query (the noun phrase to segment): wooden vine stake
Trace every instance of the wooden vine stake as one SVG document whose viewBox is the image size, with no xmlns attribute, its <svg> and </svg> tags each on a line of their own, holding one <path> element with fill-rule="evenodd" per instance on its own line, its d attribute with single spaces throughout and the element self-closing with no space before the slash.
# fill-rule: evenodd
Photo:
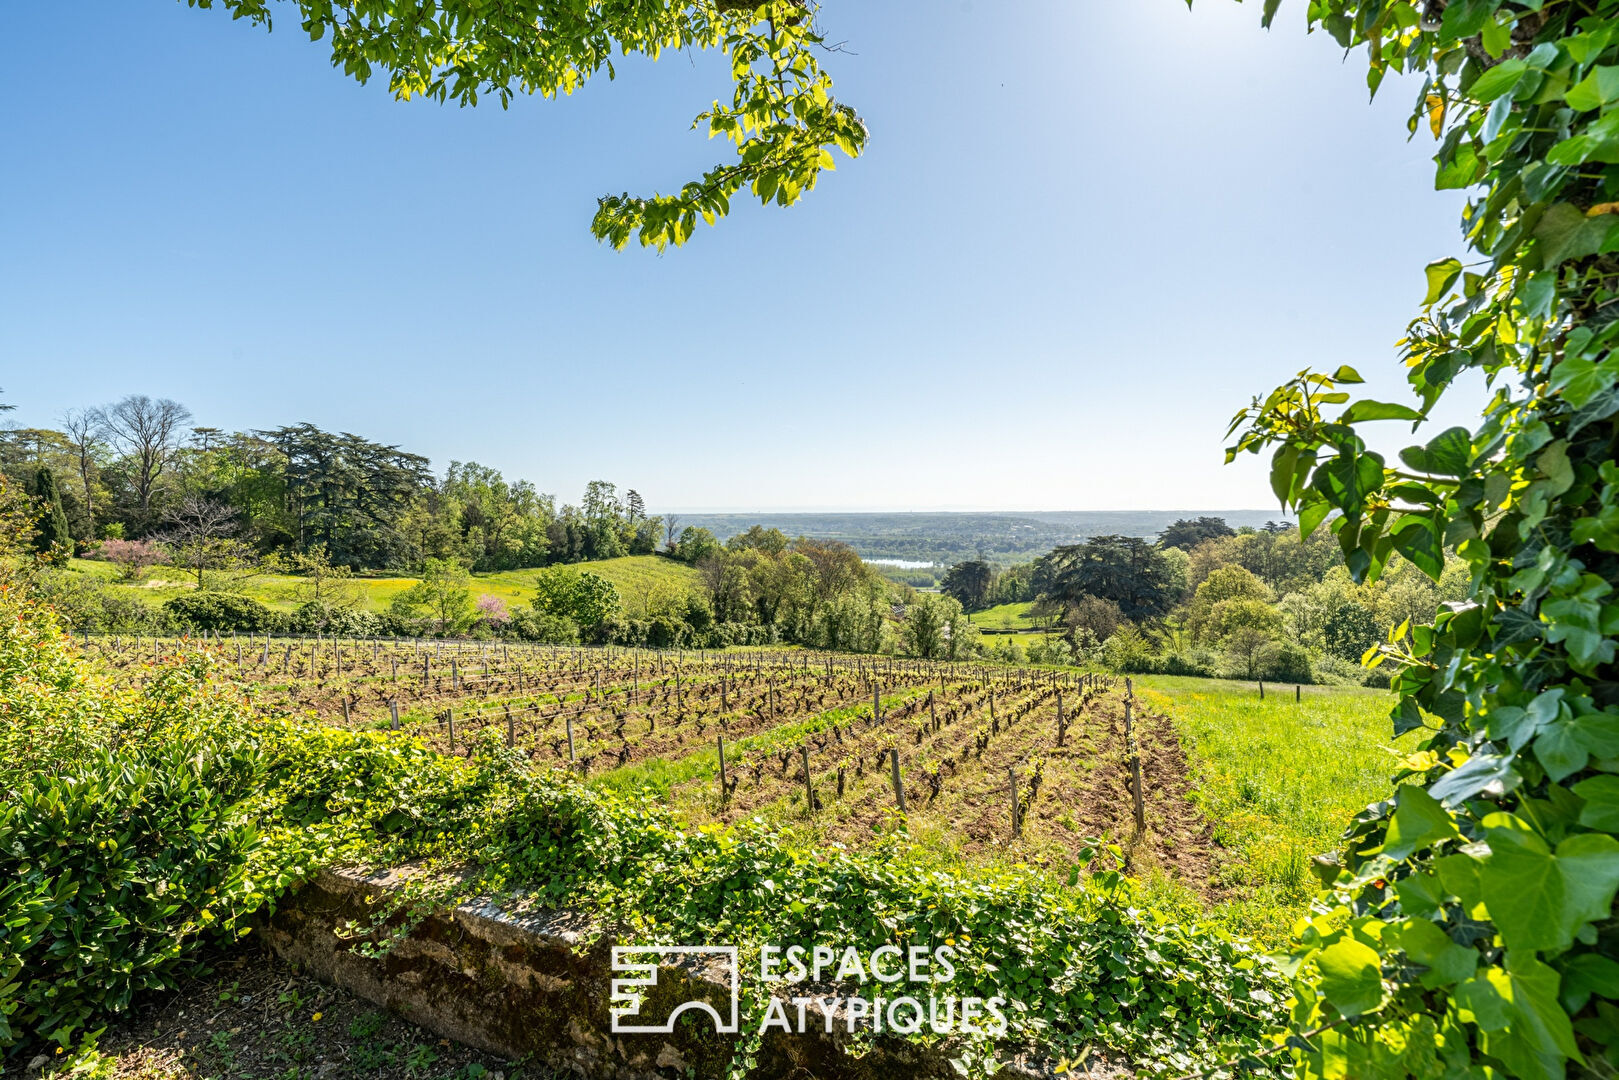
<svg viewBox="0 0 1619 1080">
<path fill-rule="evenodd" d="M 719 775 L 721 790 L 721 799 L 723 805 L 728 799 L 728 788 L 724 741 L 722 735 L 717 737 L 719 765 Z"/>
<path fill-rule="evenodd" d="M 1133 733 L 1133 698 L 1127 697 L 1125 701 L 1125 732 L 1130 750 L 1131 784 L 1133 803 L 1135 831 L 1134 838 L 1139 841 L 1145 830 L 1145 816 L 1139 744 Z"/>
<path fill-rule="evenodd" d="M 1057 722 L 1057 734 L 1056 745 L 1060 748 L 1065 745 L 1066 727 L 1066 718 L 1064 712 L 1062 695 L 1060 689 L 1056 696 Z"/>
<path fill-rule="evenodd" d="M 897 746 L 891 750 L 891 778 L 896 800 L 896 804 L 901 814 L 906 813 L 906 807 L 900 769 L 899 752 Z"/>
<path fill-rule="evenodd" d="M 504 708 L 507 729 L 506 738 L 506 744 L 509 749 L 515 747 L 515 720 L 510 703 L 505 703 Z"/>
<path fill-rule="evenodd" d="M 1012 830 L 1012 835 L 1015 840 L 1020 836 L 1021 829 L 1020 824 L 1020 812 L 1016 776 L 1015 771 L 1012 767 L 1008 767 Z"/>
<path fill-rule="evenodd" d="M 397 700 L 389 700 L 391 730 L 396 732 L 400 730 L 400 722 Z"/>
<path fill-rule="evenodd" d="M 807 813 L 812 815 L 815 809 L 815 798 L 812 783 L 807 745 L 801 744 L 801 759 L 803 767 L 806 793 L 806 807 Z"/>
<path fill-rule="evenodd" d="M 576 758 L 573 719 L 572 715 L 568 715 L 565 719 L 568 746 L 570 769 L 576 765 Z"/>
</svg>

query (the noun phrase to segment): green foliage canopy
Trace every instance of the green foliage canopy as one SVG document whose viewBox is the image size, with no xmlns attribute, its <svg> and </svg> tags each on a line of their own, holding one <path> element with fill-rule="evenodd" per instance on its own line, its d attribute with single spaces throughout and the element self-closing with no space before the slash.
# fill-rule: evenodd
<svg viewBox="0 0 1619 1080">
<path fill-rule="evenodd" d="M 1427 729 L 1425 747 L 1405 762 L 1398 795 L 1357 817 L 1334 887 L 1299 935 L 1291 1052 L 1309 1076 L 1509 1076 L 1555 1080 L 1573 1063 L 1605 1076 L 1619 1063 L 1619 942 L 1610 929 L 1619 874 L 1619 686 L 1614 665 L 1619 616 L 1612 583 L 1619 579 L 1619 359 L 1619 200 L 1619 4 L 1611 0 L 1424 0 L 1311 0 L 1308 17 L 1346 47 L 1365 46 L 1373 92 L 1390 70 L 1426 75 L 1409 127 L 1437 139 L 1437 187 L 1473 190 L 1462 223 L 1472 262 L 1448 257 L 1427 267 L 1424 307 L 1402 344 L 1417 407 L 1350 397 L 1357 371 L 1305 372 L 1237 416 L 1228 456 L 1270 449 L 1274 492 L 1299 512 L 1303 532 L 1329 528 L 1356 580 L 1374 580 L 1394 551 L 1437 580 L 1448 544 L 1472 571 L 1468 599 L 1448 604 L 1431 626 L 1399 627 L 1378 655 L 1397 670 L 1395 730 Z M 1481 370 L 1496 390 L 1478 429 L 1449 428 L 1389 461 L 1366 448 L 1357 426 L 1372 421 L 1418 422 L 1464 371 Z"/>
<path fill-rule="evenodd" d="M 699 219 L 711 224 L 728 213 L 731 198 L 745 187 L 764 204 L 791 205 L 814 187 L 822 170 L 835 168 L 833 149 L 857 157 L 867 134 L 856 112 L 832 98 L 832 79 L 820 67 L 815 50 L 821 43 L 811 6 L 802 0 L 684 0 L 515 0 L 497 5 L 475 0 L 444 0 L 430 5 L 411 0 L 295 0 L 302 27 L 313 41 L 329 40 L 333 65 L 361 83 L 384 71 L 392 94 L 404 101 L 419 96 L 471 106 L 491 95 L 507 106 L 515 94 L 567 95 L 605 69 L 611 79 L 615 56 L 657 58 L 666 51 L 718 49 L 728 58 L 733 89 L 729 105 L 716 100 L 693 123 L 735 145 L 736 161 L 717 166 L 668 195 L 602 197 L 591 228 L 598 238 L 621 248 L 633 237 L 658 249 L 689 240 Z M 185 0 L 192 7 L 223 7 L 233 15 L 270 27 L 274 8 L 269 0 Z"/>
</svg>

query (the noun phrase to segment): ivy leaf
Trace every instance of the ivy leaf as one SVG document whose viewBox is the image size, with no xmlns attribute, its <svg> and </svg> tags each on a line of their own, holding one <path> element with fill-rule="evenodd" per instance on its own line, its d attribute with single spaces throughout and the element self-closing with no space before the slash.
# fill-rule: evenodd
<svg viewBox="0 0 1619 1080">
<path fill-rule="evenodd" d="M 1563 1059 L 1584 1060 L 1575 1041 L 1571 1022 L 1558 1000 L 1559 977 L 1553 969 L 1536 959 L 1512 956 L 1507 965 L 1506 995 L 1514 1018 L 1506 1038 L 1491 1037 L 1488 1051 L 1509 1066 L 1509 1075 L 1525 1078 L 1541 1077 L 1552 1080 L 1563 1075 Z"/>
<path fill-rule="evenodd" d="M 1422 985 L 1429 989 L 1451 985 L 1473 976 L 1476 971 L 1479 958 L 1478 950 L 1459 945 L 1434 923 L 1424 918 L 1413 918 L 1401 926 L 1398 943 L 1413 961 L 1430 969 L 1421 976 Z"/>
<path fill-rule="evenodd" d="M 1351 1017 L 1373 1010 L 1383 1003 L 1383 990 L 1380 965 L 1381 959 L 1377 951 L 1353 938 L 1347 938 L 1322 950 L 1315 959 L 1321 976 L 1320 987 L 1322 994 L 1343 1016 Z"/>
<path fill-rule="evenodd" d="M 1604 216 L 1593 219 L 1589 218 L 1576 206 L 1565 202 L 1556 204 L 1544 213 L 1533 231 L 1542 268 L 1552 269 L 1569 260 L 1596 254 L 1601 248 L 1610 224 Z"/>
<path fill-rule="evenodd" d="M 1576 356 L 1568 356 L 1558 362 L 1552 370 L 1551 388 L 1573 407 L 1580 408 L 1619 381 L 1619 360 L 1610 356 L 1607 360 L 1598 363 Z"/>
<path fill-rule="evenodd" d="M 1516 787 L 1520 780 L 1514 767 L 1512 755 L 1476 754 L 1430 787 L 1429 794 L 1449 806 L 1455 807 L 1484 791 L 1501 794 Z"/>
<path fill-rule="evenodd" d="M 1573 792 L 1586 802 L 1580 812 L 1579 823 L 1584 826 L 1606 832 L 1619 832 L 1619 776 L 1602 775 L 1587 779 L 1573 786 Z"/>
<path fill-rule="evenodd" d="M 1397 807 L 1390 824 L 1382 850 L 1383 854 L 1397 861 L 1403 861 L 1419 850 L 1460 835 L 1450 815 L 1439 801 L 1422 788 L 1408 784 L 1400 788 L 1396 797 Z"/>
<path fill-rule="evenodd" d="M 1534 754 L 1554 782 L 1558 782 L 1584 768 L 1589 758 L 1589 753 L 1579 738 L 1573 720 L 1555 722 L 1545 728 L 1534 741 Z"/>
<path fill-rule="evenodd" d="M 1610 1000 L 1619 1000 L 1619 964 L 1605 956 L 1594 953 L 1581 953 L 1565 958 L 1562 964 L 1563 972 L 1560 997 L 1569 1012 L 1579 1012 L 1594 993 Z"/>
<path fill-rule="evenodd" d="M 1615 654 L 1615 642 L 1606 636 L 1608 618 L 1604 616 L 1604 608 L 1597 598 L 1610 592 L 1612 588 L 1599 581 L 1601 592 L 1588 588 L 1573 596 L 1566 596 L 1545 602 L 1541 608 L 1542 616 L 1550 623 L 1545 633 L 1548 641 L 1564 644 L 1576 669 L 1587 673 L 1598 664 L 1611 662 Z"/>
<path fill-rule="evenodd" d="M 1483 1032 L 1503 1031 L 1512 1020 L 1513 1012 L 1510 1002 L 1510 982 L 1504 971 L 1498 968 L 1489 968 L 1458 986 L 1455 993 L 1457 1004 L 1473 1014 L 1473 1021 Z"/>
<path fill-rule="evenodd" d="M 1619 842 L 1607 834 L 1589 833 L 1568 837 L 1552 853 L 1545 841 L 1517 816 L 1494 812 L 1482 820 L 1492 853 L 1483 861 L 1479 876 L 1483 899 L 1508 949 L 1561 949 L 1571 946 L 1576 932 L 1589 922 L 1607 917 L 1619 884 Z"/>
<path fill-rule="evenodd" d="M 1573 86 L 1563 96 L 1570 106 L 1578 110 L 1587 111 L 1598 109 L 1619 99 L 1619 66 L 1597 65 L 1588 75 Z"/>
<path fill-rule="evenodd" d="M 1423 447 L 1406 448 L 1400 452 L 1401 461 L 1414 470 L 1426 473 L 1461 477 L 1466 475 L 1472 456 L 1470 432 L 1466 428 L 1454 427 L 1442 432 Z"/>
</svg>

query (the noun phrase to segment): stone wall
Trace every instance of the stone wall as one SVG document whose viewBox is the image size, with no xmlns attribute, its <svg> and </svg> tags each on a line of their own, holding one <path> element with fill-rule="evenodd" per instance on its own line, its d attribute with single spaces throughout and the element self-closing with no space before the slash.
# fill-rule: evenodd
<svg viewBox="0 0 1619 1080">
<path fill-rule="evenodd" d="M 377 903 L 402 885 L 397 875 L 374 877 L 328 871 L 291 896 L 258 928 L 269 947 L 307 973 L 348 990 L 440 1035 L 513 1059 L 529 1057 L 582 1077 L 633 1080 L 658 1076 L 723 1077 L 736 1037 L 717 1035 L 708 1016 L 684 1017 L 669 1035 L 617 1035 L 610 1033 L 609 998 L 612 977 L 610 943 L 604 939 L 581 952 L 590 925 L 566 912 L 498 908 L 482 901 L 431 914 L 381 959 L 363 957 L 340 933 L 351 922 L 368 926 Z M 828 1033 L 815 1023 L 807 1034 L 770 1032 L 758 1054 L 752 1076 L 765 1080 L 900 1080 L 954 1075 L 943 1054 L 895 1038 L 879 1039 L 875 1048 L 857 1056 L 841 1023 Z M 698 966 L 661 966 L 657 986 L 648 991 L 647 1016 L 666 1015 L 674 1003 L 707 999 L 728 1016 L 729 988 Z"/>
</svg>

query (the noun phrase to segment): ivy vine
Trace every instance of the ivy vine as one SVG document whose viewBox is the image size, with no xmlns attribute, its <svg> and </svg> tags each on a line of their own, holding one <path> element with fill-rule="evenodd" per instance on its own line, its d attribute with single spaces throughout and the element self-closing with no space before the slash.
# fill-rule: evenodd
<svg viewBox="0 0 1619 1080">
<path fill-rule="evenodd" d="M 1404 762 L 1395 793 L 1356 818 L 1340 861 L 1325 868 L 1330 887 L 1296 933 L 1291 1028 L 1275 1044 L 1308 1077 L 1566 1076 L 1569 1066 L 1608 1076 L 1619 1062 L 1619 924 L 1612 916 L 1619 869 L 1619 699 L 1615 676 L 1619 565 L 1619 358 L 1619 1 L 1606 0 L 1311 0 L 1307 20 L 1348 48 L 1365 47 L 1373 93 L 1389 71 L 1425 74 L 1409 130 L 1437 141 L 1437 187 L 1471 191 L 1461 222 L 1470 259 L 1446 258 L 1428 266 L 1426 303 L 1401 344 L 1418 407 L 1350 398 L 1357 372 L 1303 373 L 1236 416 L 1228 457 L 1270 450 L 1274 493 L 1299 513 L 1302 530 L 1331 529 L 1355 578 L 1374 579 L 1394 551 L 1437 578 L 1448 546 L 1472 568 L 1470 599 L 1444 609 L 1431 626 L 1401 626 L 1366 659 L 1396 667 L 1395 731 L 1428 730 L 1421 748 Z M 1361 423 L 1422 420 L 1460 374 L 1482 370 L 1494 392 L 1477 429 L 1447 429 L 1390 462 L 1364 445 Z M 1267 26 L 1279 0 L 1265 0 Z"/>
</svg>

